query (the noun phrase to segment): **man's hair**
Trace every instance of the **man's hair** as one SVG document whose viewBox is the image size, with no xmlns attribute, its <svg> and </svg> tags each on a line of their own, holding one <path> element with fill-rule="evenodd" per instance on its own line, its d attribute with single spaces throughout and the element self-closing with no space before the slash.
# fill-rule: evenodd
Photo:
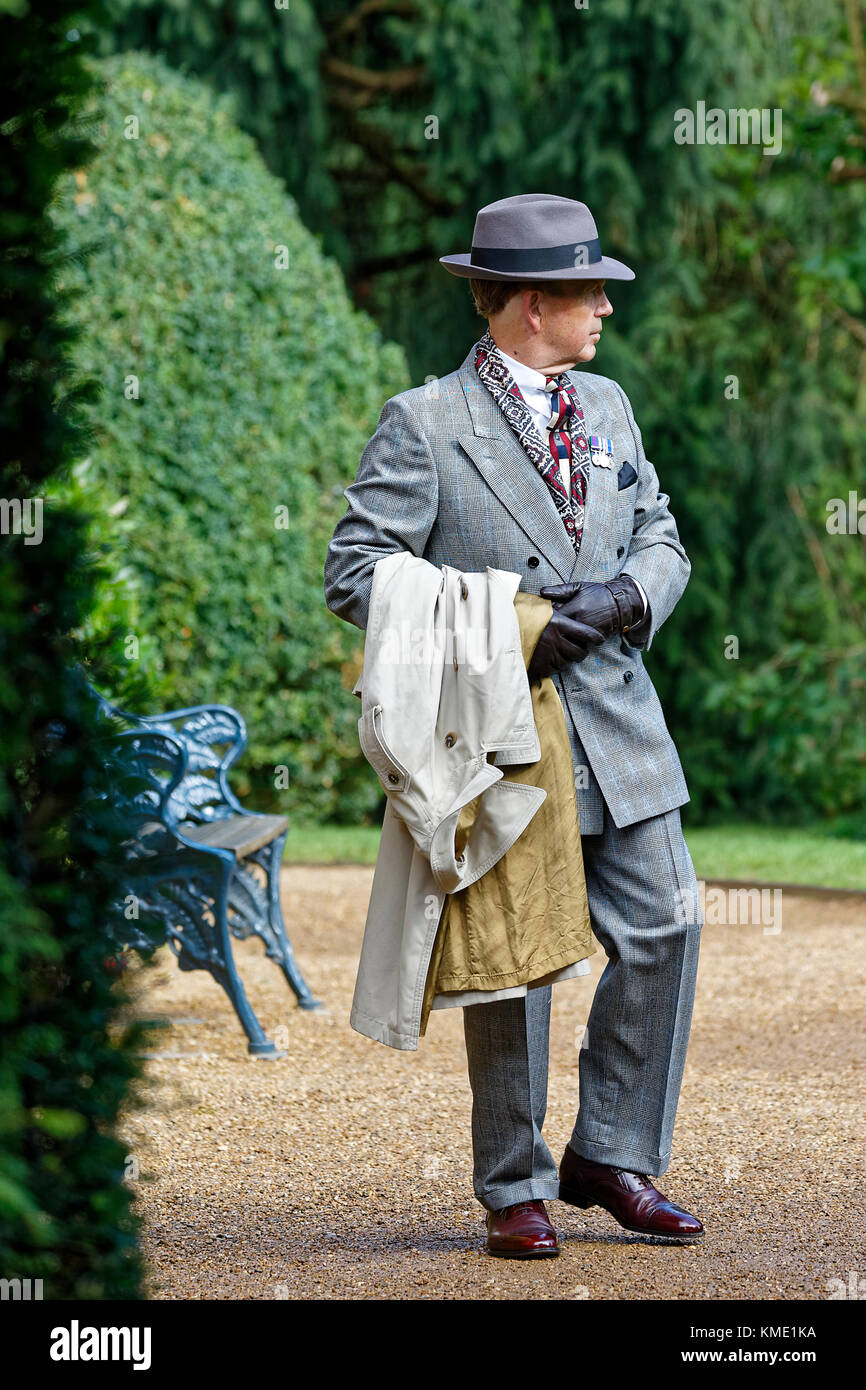
<svg viewBox="0 0 866 1390">
<path fill-rule="evenodd" d="M 590 298 L 598 289 L 602 282 L 598 280 L 559 280 L 524 282 L 469 278 L 469 286 L 477 313 L 481 316 L 488 319 L 500 313 L 515 295 L 522 294 L 525 290 L 537 288 L 558 298 L 578 295 L 582 298 Z"/>
</svg>

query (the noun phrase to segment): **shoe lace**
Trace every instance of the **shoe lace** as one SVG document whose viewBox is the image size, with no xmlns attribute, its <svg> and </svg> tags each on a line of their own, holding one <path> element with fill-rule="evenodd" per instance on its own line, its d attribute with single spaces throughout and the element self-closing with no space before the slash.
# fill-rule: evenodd
<svg viewBox="0 0 866 1390">
<path fill-rule="evenodd" d="M 638 1179 L 644 1187 L 654 1187 L 653 1183 L 647 1174 L 621 1168 L 618 1168 L 614 1171 L 621 1173 L 629 1172 L 634 1177 Z"/>
<path fill-rule="evenodd" d="M 524 1200 L 510 1206 L 510 1211 L 513 1215 L 523 1211 L 536 1211 L 534 1200 Z"/>
</svg>

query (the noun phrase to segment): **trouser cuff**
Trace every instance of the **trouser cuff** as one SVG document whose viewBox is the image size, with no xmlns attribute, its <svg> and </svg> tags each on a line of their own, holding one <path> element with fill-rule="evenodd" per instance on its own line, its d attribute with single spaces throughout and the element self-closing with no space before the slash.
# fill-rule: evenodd
<svg viewBox="0 0 866 1390">
<path fill-rule="evenodd" d="M 557 1200 L 559 1196 L 559 1183 L 558 1179 L 529 1179 L 488 1189 L 482 1196 L 477 1190 L 475 1195 L 484 1208 L 489 1211 L 495 1211 L 518 1202 L 536 1200 Z"/>
<path fill-rule="evenodd" d="M 569 1142 L 569 1146 L 577 1156 L 599 1163 L 633 1172 L 642 1172 L 655 1176 L 661 1176 L 669 1165 L 671 1156 L 670 1152 L 663 1155 L 647 1150 L 642 1150 L 632 1147 L 603 1144 L 589 1141 L 573 1134 Z"/>
</svg>

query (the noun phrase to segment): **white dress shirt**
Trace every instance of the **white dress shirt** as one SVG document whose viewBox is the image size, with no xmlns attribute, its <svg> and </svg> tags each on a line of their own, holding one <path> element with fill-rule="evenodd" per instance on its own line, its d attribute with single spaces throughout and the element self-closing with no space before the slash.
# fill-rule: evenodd
<svg viewBox="0 0 866 1390">
<path fill-rule="evenodd" d="M 520 390 L 536 426 L 543 440 L 549 439 L 548 426 L 551 416 L 551 394 L 546 388 L 546 375 L 512 358 L 499 348 L 499 353 Z M 569 463 L 567 459 L 560 459 L 561 478 L 566 492 L 570 494 L 570 480 Z"/>
<path fill-rule="evenodd" d="M 551 416 L 551 394 L 546 388 L 546 375 L 512 358 L 498 346 L 498 351 L 519 388 L 542 439 L 549 439 L 548 426 Z M 560 459 L 560 471 L 562 482 L 566 492 L 570 495 L 571 484 L 568 459 Z M 648 602 L 644 589 L 638 581 L 634 580 L 643 600 L 643 617 L 647 612 Z"/>
</svg>

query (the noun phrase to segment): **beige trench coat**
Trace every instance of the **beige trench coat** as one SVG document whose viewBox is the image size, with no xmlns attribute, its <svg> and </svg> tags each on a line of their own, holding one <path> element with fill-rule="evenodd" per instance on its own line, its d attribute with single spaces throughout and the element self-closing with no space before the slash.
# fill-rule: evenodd
<svg viewBox="0 0 866 1390">
<path fill-rule="evenodd" d="M 382 557 L 375 566 L 366 633 L 363 669 L 353 690 L 362 699 L 359 739 L 388 796 L 349 1022 L 356 1031 L 400 1050 L 417 1050 L 427 971 L 446 895 L 477 880 L 515 842 L 546 797 L 542 788 L 504 781 L 500 765 L 533 761 L 541 756 L 514 602 L 521 576 L 487 566 L 484 572 L 463 573 L 448 565 L 437 566 L 404 550 Z M 460 812 L 478 796 L 481 800 L 470 840 L 459 855 L 454 843 Z"/>
<path fill-rule="evenodd" d="M 363 670 L 353 690 L 363 701 L 358 737 L 388 796 L 350 1018 L 352 1028 L 395 1049 L 414 1050 L 418 1045 L 429 964 L 446 899 L 477 882 L 516 843 L 548 795 L 527 776 L 505 781 L 501 768 L 537 763 L 541 753 L 515 600 L 520 576 L 506 571 L 461 572 L 447 565 L 437 567 L 404 551 L 377 561 L 371 594 Z M 564 960 L 577 961 L 590 952 L 588 918 L 569 938 Z M 458 822 L 471 807 L 472 834 L 458 836 Z M 565 719 L 552 686 L 560 719 Z M 569 966 L 562 977 L 578 972 Z"/>
</svg>

